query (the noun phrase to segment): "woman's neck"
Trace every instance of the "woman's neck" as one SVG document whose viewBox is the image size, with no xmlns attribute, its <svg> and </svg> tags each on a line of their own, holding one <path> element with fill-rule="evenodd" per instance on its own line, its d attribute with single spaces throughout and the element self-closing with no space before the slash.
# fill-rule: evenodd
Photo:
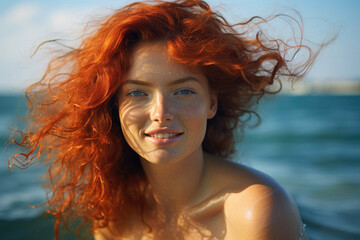
<svg viewBox="0 0 360 240">
<path fill-rule="evenodd" d="M 154 193 L 154 196 L 161 208 L 166 212 L 170 214 L 177 214 L 174 212 L 179 212 L 183 208 L 188 206 L 194 198 L 195 194 L 199 192 L 203 176 L 204 164 L 204 156 L 202 149 L 200 148 L 189 156 L 179 161 L 174 162 L 170 161 L 166 163 L 157 164 L 151 163 L 144 159 L 141 159 L 142 166 Z"/>
</svg>

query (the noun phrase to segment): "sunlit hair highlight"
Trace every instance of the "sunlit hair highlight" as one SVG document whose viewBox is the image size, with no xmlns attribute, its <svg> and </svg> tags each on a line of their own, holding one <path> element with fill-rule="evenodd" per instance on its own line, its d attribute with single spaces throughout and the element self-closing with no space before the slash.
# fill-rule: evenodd
<svg viewBox="0 0 360 240">
<path fill-rule="evenodd" d="M 200 67 L 208 79 L 211 90 L 218 96 L 218 110 L 216 116 L 208 122 L 207 132 L 203 144 L 204 150 L 218 156 L 229 157 L 234 151 L 234 137 L 237 129 L 243 129 L 250 116 L 254 116 L 253 105 L 265 94 L 279 91 L 269 88 L 278 78 L 299 79 L 307 73 L 317 54 L 302 44 L 302 30 L 301 21 L 299 27 L 300 35 L 294 38 L 293 45 L 280 40 L 272 39 L 264 34 L 260 26 L 275 18 L 286 18 L 297 23 L 292 17 L 280 15 L 267 19 L 255 17 L 246 22 L 230 25 L 220 14 L 213 11 L 204 1 L 195 0 L 169 2 L 134 3 L 116 11 L 102 21 L 94 32 L 84 39 L 78 48 L 69 48 L 65 54 L 52 59 L 42 79 L 28 88 L 26 94 L 30 112 L 27 117 L 28 129 L 18 132 L 22 135 L 16 143 L 25 148 L 25 152 L 17 154 L 9 160 L 10 166 L 25 167 L 37 161 L 41 156 L 50 167 L 46 178 L 49 183 L 48 212 L 56 216 L 55 232 L 57 239 L 60 222 L 64 223 L 73 216 L 81 217 L 84 224 L 91 224 L 92 230 L 107 226 L 112 221 L 124 221 L 135 212 L 141 214 L 145 206 L 149 187 L 143 172 L 137 155 L 127 144 L 122 134 L 119 122 L 116 101 L 116 94 L 131 64 L 131 52 L 135 45 L 141 41 L 165 41 L 169 55 L 185 65 Z M 291 65 L 297 53 L 303 49 L 307 51 L 302 64 Z"/>
</svg>

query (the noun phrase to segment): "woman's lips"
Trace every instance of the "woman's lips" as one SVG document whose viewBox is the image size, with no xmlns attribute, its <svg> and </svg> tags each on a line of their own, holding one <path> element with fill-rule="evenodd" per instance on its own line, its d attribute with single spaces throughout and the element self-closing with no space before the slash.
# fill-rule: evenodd
<svg viewBox="0 0 360 240">
<path fill-rule="evenodd" d="M 150 131 L 146 133 L 145 134 L 146 138 L 153 143 L 159 145 L 165 145 L 170 144 L 178 140 L 183 134 L 183 133 L 178 131 L 172 130 L 174 131 L 156 130 L 158 131 Z"/>
<path fill-rule="evenodd" d="M 171 138 L 181 134 L 182 133 L 159 133 L 155 134 L 147 135 L 154 138 L 164 139 L 167 138 Z"/>
</svg>

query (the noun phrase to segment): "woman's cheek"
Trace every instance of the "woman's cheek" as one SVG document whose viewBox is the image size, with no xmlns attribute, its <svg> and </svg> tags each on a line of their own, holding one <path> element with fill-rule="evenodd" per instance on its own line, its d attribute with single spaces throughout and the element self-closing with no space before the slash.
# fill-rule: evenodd
<svg viewBox="0 0 360 240">
<path fill-rule="evenodd" d="M 189 123 L 191 123 L 196 126 L 199 127 L 203 126 L 207 121 L 207 116 L 206 107 L 201 105 L 202 104 L 193 104 L 191 105 L 186 107 L 182 113 L 182 118 L 188 122 Z"/>
</svg>

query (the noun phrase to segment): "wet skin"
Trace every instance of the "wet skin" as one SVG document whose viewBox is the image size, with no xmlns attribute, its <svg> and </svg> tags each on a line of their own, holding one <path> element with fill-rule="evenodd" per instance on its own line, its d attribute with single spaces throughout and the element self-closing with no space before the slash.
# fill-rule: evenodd
<svg viewBox="0 0 360 240">
<path fill-rule="evenodd" d="M 217 109 L 217 99 L 210 89 L 206 78 L 200 69 L 187 67 L 171 59 L 164 44 L 160 42 L 141 43 L 134 49 L 131 67 L 119 92 L 118 102 L 120 122 L 125 139 L 132 148 L 140 157 L 141 163 L 152 190 L 153 200 L 148 202 L 148 208 L 144 212 L 144 218 L 153 228 L 152 233 L 148 232 L 142 221 L 141 216 L 133 215 L 127 219 L 126 223 L 111 223 L 109 227 L 97 231 L 94 239 L 257 239 L 261 240 L 270 239 L 285 240 L 297 238 L 301 224 L 301 220 L 296 206 L 284 189 L 268 176 L 253 169 L 221 159 L 204 152 L 201 145 L 205 135 L 207 120 L 215 116 Z"/>
</svg>

